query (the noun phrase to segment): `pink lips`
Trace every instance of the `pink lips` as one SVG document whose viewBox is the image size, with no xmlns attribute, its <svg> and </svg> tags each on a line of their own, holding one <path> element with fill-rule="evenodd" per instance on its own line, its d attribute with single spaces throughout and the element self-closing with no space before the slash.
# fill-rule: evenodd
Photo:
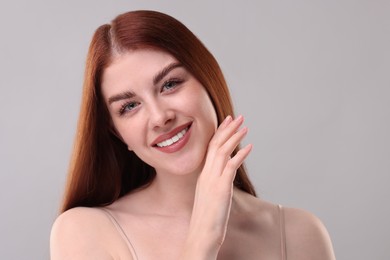
<svg viewBox="0 0 390 260">
<path fill-rule="evenodd" d="M 188 142 L 191 132 L 191 126 L 192 122 L 190 122 L 183 125 L 177 127 L 165 134 L 159 136 L 153 141 L 151 145 L 155 148 L 162 152 L 168 153 L 172 153 L 177 151 L 181 149 Z M 188 128 L 188 129 L 184 136 L 178 141 L 168 146 L 162 147 L 158 147 L 157 144 L 173 137 L 186 128 Z"/>
</svg>

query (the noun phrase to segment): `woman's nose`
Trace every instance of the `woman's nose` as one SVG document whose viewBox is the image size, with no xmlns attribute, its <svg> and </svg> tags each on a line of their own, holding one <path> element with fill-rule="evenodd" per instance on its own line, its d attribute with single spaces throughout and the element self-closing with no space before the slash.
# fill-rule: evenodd
<svg viewBox="0 0 390 260">
<path fill-rule="evenodd" d="M 155 103 L 149 105 L 150 126 L 154 129 L 158 128 L 162 128 L 168 126 L 175 119 L 175 115 L 174 111 L 170 108 L 169 104 L 165 104 L 162 102 L 153 102 Z"/>
</svg>

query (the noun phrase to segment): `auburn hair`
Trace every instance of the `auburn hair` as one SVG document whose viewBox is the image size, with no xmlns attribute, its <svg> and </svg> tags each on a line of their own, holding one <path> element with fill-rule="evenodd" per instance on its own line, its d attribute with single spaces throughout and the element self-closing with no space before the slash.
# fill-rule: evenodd
<svg viewBox="0 0 390 260">
<path fill-rule="evenodd" d="M 101 85 L 103 70 L 108 67 L 115 56 L 130 50 L 145 48 L 151 48 L 165 51 L 173 56 L 202 84 L 208 93 L 216 111 L 218 123 L 222 122 L 226 116 L 230 115 L 234 116 L 232 103 L 227 85 L 221 70 L 216 60 L 197 37 L 183 24 L 169 15 L 154 11 L 132 11 L 117 16 L 111 23 L 100 26 L 94 33 L 87 56 L 82 98 L 77 130 L 61 212 L 77 206 L 83 206 L 90 207 L 108 205 L 127 193 L 137 188 L 150 184 L 156 175 L 155 170 L 127 149 L 126 145 L 110 130 L 111 120 L 101 92 Z M 256 196 L 254 188 L 247 175 L 244 164 L 237 171 L 234 182 L 235 186 L 248 193 Z M 237 147 L 233 154 L 237 152 Z"/>
</svg>

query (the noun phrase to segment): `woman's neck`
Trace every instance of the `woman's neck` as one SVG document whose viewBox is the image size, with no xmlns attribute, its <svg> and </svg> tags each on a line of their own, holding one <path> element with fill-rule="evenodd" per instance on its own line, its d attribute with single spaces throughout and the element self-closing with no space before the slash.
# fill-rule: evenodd
<svg viewBox="0 0 390 260">
<path fill-rule="evenodd" d="M 199 174 L 193 173 L 192 174 L 180 175 L 164 173 L 157 173 L 155 178 L 150 185 L 141 191 L 140 194 L 147 208 L 157 214 L 168 215 L 191 216 L 194 200 L 194 198 L 197 180 Z"/>
</svg>

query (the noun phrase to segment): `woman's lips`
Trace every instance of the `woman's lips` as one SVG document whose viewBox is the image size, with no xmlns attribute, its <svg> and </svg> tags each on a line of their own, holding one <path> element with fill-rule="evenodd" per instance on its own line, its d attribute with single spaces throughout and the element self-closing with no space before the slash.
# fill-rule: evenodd
<svg viewBox="0 0 390 260">
<path fill-rule="evenodd" d="M 192 122 L 190 122 L 185 124 L 184 124 L 175 128 L 169 132 L 165 134 L 163 134 L 159 136 L 153 141 L 151 145 L 154 146 L 158 146 L 156 145 L 172 138 L 190 126 L 191 126 Z"/>
<path fill-rule="evenodd" d="M 186 133 L 188 129 L 188 127 L 187 127 L 171 138 L 156 144 L 159 147 L 165 147 L 173 144 L 182 139 L 183 137 Z"/>
<path fill-rule="evenodd" d="M 162 152 L 168 153 L 172 153 L 178 151 L 185 146 L 185 145 L 188 141 L 190 137 L 191 132 L 191 128 L 192 122 L 191 122 L 184 125 L 178 127 L 174 129 L 168 133 L 160 136 L 154 140 L 153 145 L 153 147 L 157 149 Z"/>
</svg>

